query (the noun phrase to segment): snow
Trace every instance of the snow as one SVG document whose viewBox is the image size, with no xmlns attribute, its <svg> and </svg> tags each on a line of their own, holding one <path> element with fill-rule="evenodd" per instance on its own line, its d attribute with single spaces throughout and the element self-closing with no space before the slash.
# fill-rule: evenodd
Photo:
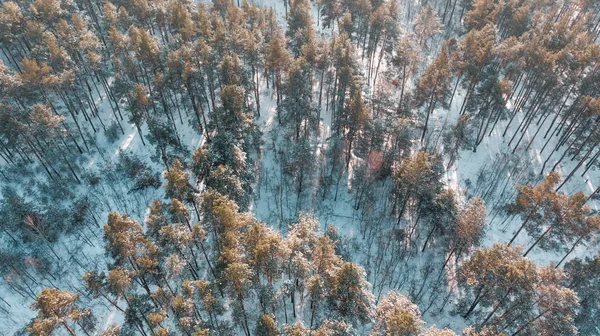
<svg viewBox="0 0 600 336">
<path fill-rule="evenodd" d="M 351 164 L 338 183 L 334 182 L 329 190 L 323 191 L 320 181 L 328 167 L 323 161 L 330 144 L 332 121 L 331 111 L 322 108 L 317 137 L 312 144 L 316 166 L 313 177 L 308 183 L 301 198 L 311 200 L 310 204 L 300 204 L 293 187 L 294 183 L 283 173 L 280 156 L 286 151 L 283 133 L 277 122 L 276 102 L 272 88 L 267 89 L 263 80 L 261 91 L 261 113 L 256 122 L 263 133 L 255 190 L 255 199 L 250 208 L 257 218 L 286 233 L 288 225 L 295 220 L 300 212 L 314 212 L 320 221 L 322 230 L 333 224 L 338 228 L 345 244 L 357 250 L 347 256 L 365 267 L 378 299 L 392 288 L 399 288 L 403 294 L 413 293 L 410 282 L 420 283 L 423 269 L 432 258 L 443 261 L 444 252 L 434 247 L 424 253 L 414 252 L 388 272 L 398 277 L 386 285 L 380 277 L 380 270 L 376 270 L 374 257 L 376 249 L 387 241 L 386 235 L 393 223 L 389 218 L 389 204 L 382 203 L 386 197 L 382 196 L 370 212 L 364 213 L 354 208 L 354 196 L 351 192 L 353 168 L 361 160 L 353 156 Z M 516 130 L 522 115 L 520 111 L 518 116 L 511 124 L 505 137 L 501 136 L 508 121 L 500 121 L 491 136 L 487 136 L 475 152 L 468 150 L 462 151 L 456 162 L 445 174 L 447 188 L 454 189 L 464 202 L 476 194 L 472 194 L 480 173 L 498 160 L 513 159 L 522 165 L 517 169 L 506 172 L 495 191 L 484 197 L 488 207 L 488 226 L 483 245 L 488 247 L 499 242 L 508 242 L 521 221 L 519 217 L 508 219 L 501 209 L 516 196 L 512 185 L 540 182 L 543 163 L 553 151 L 557 138 L 553 136 L 546 151 L 540 152 L 546 140 L 542 136 L 549 126 L 550 120 L 545 120 L 539 133 L 528 150 L 523 150 L 532 138 L 534 123 L 527 130 L 515 155 L 508 143 Z M 126 132 L 112 145 L 101 132 L 95 135 L 100 150 L 91 153 L 86 165 L 90 171 L 100 172 L 122 152 L 134 153 L 160 173 L 164 168 L 150 159 L 153 149 L 149 143 L 143 146 L 135 125 L 120 122 Z M 6 304 L 0 303 L 0 308 L 8 307 L 9 314 L 0 314 L 0 334 L 12 335 L 21 328 L 35 315 L 29 308 L 32 298 L 15 295 L 4 279 L 0 283 L 0 292 Z M 84 243 L 77 237 L 62 237 L 57 245 L 64 246 L 57 264 L 67 262 L 72 252 L 86 259 L 101 271 L 106 267 L 100 226 L 90 230 L 92 245 Z M 458 332 L 470 323 L 453 314 L 454 305 L 450 303 L 440 310 L 429 311 L 423 315 L 426 321 L 439 327 L 450 327 Z M 451 125 L 456 122 L 464 93 L 459 89 L 449 112 L 438 108 L 431 117 L 431 130 L 428 136 L 433 139 L 445 125 Z M 580 190 L 592 193 L 600 183 L 600 173 L 591 168 L 584 176 L 580 176 L 584 168 L 580 168 L 560 191 L 570 194 Z M 109 211 L 128 211 L 135 218 L 141 220 L 149 202 L 160 194 L 156 192 L 144 196 L 142 201 L 126 205 L 109 200 L 100 213 L 99 222 L 101 226 Z M 41 279 L 40 286 L 57 286 L 61 289 L 81 291 L 81 277 L 86 270 L 70 262 L 66 267 L 72 267 L 59 279 Z M 104 330 L 113 324 L 122 322 L 123 318 L 119 312 L 98 300 L 91 301 L 84 296 L 85 303 L 94 303 L 94 311 Z M 192 150 L 203 144 L 204 138 L 186 124 L 180 124 L 178 128 L 183 142 Z M 535 248 L 529 257 L 541 266 L 556 263 L 563 255 Z M 457 265 L 450 262 L 446 291 L 452 293 L 453 300 L 459 294 L 455 277 Z M 284 24 L 285 10 L 282 1 L 254 0 L 258 6 L 273 6 Z M 107 100 L 96 96 L 105 124 L 114 119 Z M 566 160 L 558 168 L 563 178 L 576 167 L 577 162 Z M 581 244 L 568 259 L 595 252 Z M 523 231 L 516 240 L 516 244 L 528 246 L 532 239 Z M 377 186 L 383 193 L 392 187 L 384 182 Z M 567 147 L 563 145 L 552 157 L 558 159 Z M 588 205 L 598 211 L 599 202 L 591 199 Z M 419 304 L 422 311 L 427 310 L 428 297 Z M 371 230 L 381 230 L 380 234 L 367 234 L 367 223 Z M 543 173 L 548 173 L 554 163 L 551 159 Z M 510 100 L 505 107 L 512 111 L 514 102 Z M 339 188 L 338 198 L 334 200 L 335 187 Z M 148 134 L 147 127 L 142 127 L 142 134 Z M 378 79 L 382 81 L 383 65 Z M 111 153 L 107 159 L 103 153 Z M 325 191 L 326 199 L 320 198 Z"/>
</svg>

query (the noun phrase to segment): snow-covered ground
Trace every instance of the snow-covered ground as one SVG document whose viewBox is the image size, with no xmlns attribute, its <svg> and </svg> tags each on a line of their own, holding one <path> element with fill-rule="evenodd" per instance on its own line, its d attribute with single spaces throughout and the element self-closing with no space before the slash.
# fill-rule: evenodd
<svg viewBox="0 0 600 336">
<path fill-rule="evenodd" d="M 255 199 L 250 209 L 259 219 L 284 232 L 300 212 L 314 212 L 324 229 L 330 225 L 337 227 L 347 248 L 357 251 L 346 256 L 360 263 L 366 268 L 378 299 L 390 288 L 398 288 L 405 294 L 417 291 L 408 284 L 420 282 L 424 268 L 432 258 L 444 259 L 443 251 L 433 249 L 409 256 L 398 269 L 391 270 L 395 278 L 410 277 L 399 285 L 382 283 L 373 254 L 385 237 L 374 238 L 362 230 L 366 221 L 375 223 L 384 233 L 394 224 L 385 203 L 378 204 L 368 214 L 355 209 L 351 178 L 352 164 L 337 183 L 324 193 L 327 197 L 322 199 L 320 179 L 331 134 L 332 117 L 323 104 L 317 137 L 312 143 L 315 161 L 314 175 L 306 189 L 311 201 L 300 204 L 293 187 L 294 183 L 282 172 L 280 155 L 285 151 L 282 132 L 277 123 L 274 90 L 263 87 L 261 91 L 261 112 L 257 124 L 263 133 L 263 145 L 257 168 L 257 182 L 255 188 Z M 484 197 L 488 207 L 488 225 L 483 245 L 488 246 L 498 242 L 508 242 L 521 222 L 520 217 L 510 218 L 501 209 L 516 196 L 514 184 L 537 183 L 543 178 L 540 173 L 543 163 L 556 145 L 557 137 L 552 138 L 543 154 L 541 150 L 546 140 L 539 134 L 527 151 L 523 150 L 533 136 L 534 125 L 527 129 L 519 150 L 514 153 L 508 144 L 520 121 L 520 114 L 512 123 L 505 137 L 501 137 L 507 121 L 500 121 L 491 136 L 486 137 L 476 152 L 464 150 L 454 165 L 446 173 L 446 186 L 458 192 L 463 201 L 478 194 L 478 186 L 487 180 L 479 178 L 483 171 L 495 164 L 507 164 L 509 159 L 521 164 L 516 169 L 508 172 L 500 179 L 498 188 Z M 84 240 L 78 235 L 61 237 L 57 245 L 61 249 L 55 264 L 62 265 L 60 277 L 50 277 L 36 280 L 39 288 L 50 286 L 62 289 L 83 292 L 81 278 L 90 265 L 96 265 L 99 271 L 105 268 L 105 259 L 101 227 L 109 211 L 128 212 L 133 217 L 141 220 L 152 198 L 161 198 L 162 190 L 144 195 L 136 202 L 121 203 L 108 200 L 98 214 L 99 225 L 85 233 L 89 240 Z M 109 143 L 101 132 L 96 137 L 99 148 L 89 158 L 87 166 L 90 171 L 101 172 L 123 152 L 133 153 L 158 172 L 165 168 L 152 161 L 153 147 L 147 143 L 144 147 L 134 125 L 121 121 L 125 133 L 114 143 Z M 4 278 L 0 283 L 0 335 L 11 335 L 27 324 L 34 314 L 29 308 L 33 298 L 14 294 Z M 600 174 L 594 167 L 581 177 L 584 167 L 580 168 L 560 191 L 571 194 L 577 191 L 592 192 L 600 185 Z M 451 302 L 439 311 L 431 310 L 423 316 L 427 322 L 459 331 L 469 323 L 452 314 L 453 306 Z M 438 108 L 431 117 L 431 136 L 435 136 L 444 125 L 451 125 L 456 122 L 464 94 L 459 89 L 449 112 Z M 105 329 L 113 323 L 122 323 L 123 316 L 100 300 L 94 300 L 94 312 L 98 319 L 100 328 Z M 183 143 L 192 151 L 203 143 L 202 136 L 188 125 L 178 123 L 179 134 Z M 542 265 L 558 262 L 563 254 L 544 251 L 538 248 L 528 256 Z M 258 6 L 273 6 L 284 24 L 285 9 L 282 1 L 254 0 Z M 563 178 L 574 169 L 578 162 L 567 159 L 557 168 Z M 96 97 L 106 123 L 113 119 L 106 99 Z M 563 146 L 555 153 L 545 169 L 546 174 L 567 147 Z M 524 231 L 516 240 L 516 244 L 530 245 L 531 240 Z M 591 253 L 583 243 L 569 258 Z M 428 311 L 429 298 L 424 296 L 419 308 Z M 456 286 L 451 276 L 448 282 L 448 290 L 456 294 Z M 587 205 L 598 211 L 600 204 L 591 199 Z M 540 133 L 544 134 L 551 120 L 546 120 Z M 334 201 L 335 187 L 340 189 Z M 385 185 L 379 185 L 380 190 L 388 190 Z M 142 133 L 147 135 L 148 131 L 144 126 Z M 509 110 L 514 102 L 507 102 Z M 90 302 L 84 293 L 83 300 Z M 316 7 L 312 12 L 316 19 Z"/>
</svg>

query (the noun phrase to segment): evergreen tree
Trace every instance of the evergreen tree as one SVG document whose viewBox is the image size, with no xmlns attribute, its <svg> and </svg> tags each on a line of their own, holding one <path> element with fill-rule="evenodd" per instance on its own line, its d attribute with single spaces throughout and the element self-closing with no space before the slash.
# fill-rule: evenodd
<svg viewBox="0 0 600 336">
<path fill-rule="evenodd" d="M 169 170 L 164 174 L 167 182 L 164 186 L 165 188 L 165 196 L 168 198 L 181 200 L 192 203 L 194 207 L 196 206 L 194 194 L 195 190 L 189 181 L 189 173 L 183 170 L 183 166 L 179 160 L 175 160 Z"/>
<path fill-rule="evenodd" d="M 277 324 L 273 316 L 269 315 L 261 315 L 257 323 L 254 335 L 261 336 L 276 336 L 281 335 L 277 327 Z"/>
<path fill-rule="evenodd" d="M 569 275 L 568 288 L 574 290 L 579 298 L 581 309 L 573 316 L 575 325 L 581 335 L 593 335 L 597 330 L 597 326 L 595 322 L 600 315 L 600 303 L 596 299 L 598 296 L 600 277 L 598 276 L 600 267 L 600 257 L 587 257 L 584 259 L 574 259 L 565 264 L 565 272 Z M 561 323 L 565 320 L 559 320 L 556 322 Z"/>
<path fill-rule="evenodd" d="M 492 307 L 492 315 L 501 307 L 515 308 L 509 305 L 510 302 L 526 306 L 533 300 L 532 296 L 537 279 L 536 267 L 534 263 L 521 255 L 521 248 L 497 244 L 488 249 L 478 249 L 469 260 L 462 266 L 461 275 L 468 286 L 471 303 L 467 303 L 466 310 L 463 315 L 465 318 L 471 315 L 477 306 Z M 524 319 L 532 313 L 521 309 L 517 312 L 511 311 L 519 317 Z"/>
<path fill-rule="evenodd" d="M 312 18 L 310 11 L 310 3 L 306 0 L 295 0 L 290 3 L 290 10 L 287 19 L 288 26 L 286 32 L 289 46 L 295 58 L 297 58 L 302 53 L 303 47 L 316 39 L 316 35 Z"/>
<path fill-rule="evenodd" d="M 465 96 L 459 114 L 463 114 L 475 88 L 482 79 L 485 74 L 484 67 L 494 66 L 493 62 L 495 58 L 496 51 L 495 50 L 496 31 L 494 25 L 487 25 L 480 30 L 471 30 L 459 44 L 457 51 L 453 56 L 455 71 L 459 73 L 459 77 L 457 83 L 463 80 L 463 85 L 466 90 Z"/>
<path fill-rule="evenodd" d="M 394 179 L 396 187 L 393 193 L 394 199 L 394 209 L 398 209 L 397 214 L 398 220 L 396 226 L 400 223 L 411 199 L 416 200 L 418 204 L 413 211 L 419 211 L 421 206 L 420 201 L 427 199 L 431 199 L 441 191 L 441 187 L 439 175 L 439 167 L 437 167 L 439 160 L 436 156 L 430 155 L 425 152 L 419 152 L 412 157 L 406 158 L 394 167 Z"/>
<path fill-rule="evenodd" d="M 440 19 L 435 10 L 431 4 L 427 4 L 429 5 L 424 6 L 418 14 L 415 20 L 413 29 L 418 41 L 418 44 L 428 48 L 427 41 L 433 36 L 441 32 L 442 23 Z"/>
<path fill-rule="evenodd" d="M 91 311 L 86 309 L 80 309 L 75 304 L 79 297 L 79 294 L 73 294 L 68 292 L 64 292 L 54 288 L 45 288 L 38 296 L 31 308 L 38 312 L 37 317 L 33 319 L 32 324 L 26 329 L 34 335 L 48 335 L 52 333 L 60 326 L 64 328 L 71 336 L 75 336 L 76 334 L 72 326 L 69 325 L 69 322 L 81 322 L 82 320 L 91 318 Z M 84 330 L 86 333 L 93 330 Z"/>
<path fill-rule="evenodd" d="M 349 262 L 344 262 L 335 273 L 333 276 L 331 287 L 332 292 L 329 298 L 329 304 L 333 312 L 340 316 L 344 320 L 353 324 L 361 323 L 363 324 L 371 321 L 373 301 L 375 299 L 369 290 L 370 284 L 366 281 L 364 269 L 356 264 Z"/>
<path fill-rule="evenodd" d="M 426 105 L 425 112 L 425 120 L 421 137 L 422 143 L 428 130 L 429 118 L 439 102 L 444 108 L 448 108 L 449 100 L 451 94 L 449 82 L 450 78 L 450 73 L 449 64 L 450 58 L 447 44 L 444 42 L 438 55 L 430 65 L 426 68 L 424 73 L 418 82 L 415 102 L 418 107 Z"/>
<path fill-rule="evenodd" d="M 389 335 L 414 336 L 421 335 L 420 332 L 424 323 L 421 318 L 421 313 L 418 307 L 408 299 L 395 291 L 390 291 L 379 303 L 375 312 L 375 318 L 376 322 L 371 335 Z"/>
<path fill-rule="evenodd" d="M 250 336 L 251 334 L 249 330 L 248 317 L 248 312 L 245 306 L 244 302 L 250 282 L 251 271 L 248 265 L 240 262 L 233 262 L 227 266 L 223 273 L 223 278 L 226 283 L 232 297 L 236 303 L 234 314 L 235 317 L 239 322 L 246 335 Z"/>
<path fill-rule="evenodd" d="M 462 254 L 463 252 L 467 251 L 473 247 L 478 246 L 484 233 L 486 221 L 486 211 L 485 202 L 480 198 L 475 198 L 468 204 L 464 208 L 459 211 L 456 217 L 456 226 L 452 233 L 452 240 L 450 252 L 443 266 L 443 269 L 454 254 L 457 260 Z"/>
<path fill-rule="evenodd" d="M 453 330 L 447 329 L 440 329 L 433 327 L 425 330 L 422 334 L 424 336 L 457 336 L 457 334 L 452 331 Z"/>
<path fill-rule="evenodd" d="M 300 139 L 308 139 L 310 135 L 316 128 L 316 109 L 313 102 L 313 96 L 311 78 L 312 71 L 306 60 L 302 56 L 293 62 L 289 70 L 283 91 L 284 95 L 282 102 L 278 106 L 278 113 L 282 115 L 285 124 L 287 124 L 293 134 L 296 141 Z"/>
<path fill-rule="evenodd" d="M 398 106 L 398 114 L 405 108 L 403 106 L 405 98 L 406 86 L 411 76 L 415 75 L 419 67 L 421 61 L 420 54 L 418 47 L 414 45 L 414 38 L 411 34 L 407 36 L 402 37 L 396 47 L 395 54 L 391 61 L 393 65 L 397 68 L 400 73 L 401 79 L 400 90 L 400 94 Z"/>
<path fill-rule="evenodd" d="M 266 62 L 266 67 L 271 73 L 276 91 L 277 103 L 279 105 L 281 101 L 282 91 L 282 81 L 283 73 L 290 61 L 291 57 L 285 47 L 285 39 L 280 31 L 276 31 L 272 37 L 267 51 Z M 277 114 L 279 124 L 281 122 L 281 113 Z"/>
</svg>

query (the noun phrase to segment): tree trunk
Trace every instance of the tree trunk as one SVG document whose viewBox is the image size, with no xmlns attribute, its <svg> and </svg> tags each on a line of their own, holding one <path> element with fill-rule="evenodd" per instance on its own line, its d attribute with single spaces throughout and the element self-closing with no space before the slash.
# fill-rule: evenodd
<svg viewBox="0 0 600 336">
<path fill-rule="evenodd" d="M 579 243 L 583 240 L 584 236 L 582 234 L 577 240 L 569 250 L 557 264 L 554 268 L 558 268 L 565 260 L 574 250 Z"/>
<path fill-rule="evenodd" d="M 531 211 L 526 218 L 519 228 L 510 241 L 508 245 L 509 246 L 513 243 L 516 238 L 521 231 L 528 222 L 533 215 L 535 211 Z"/>
<path fill-rule="evenodd" d="M 69 327 L 65 321 L 61 321 L 61 323 L 65 328 L 71 336 L 76 336 L 76 335 L 73 330 Z"/>
<path fill-rule="evenodd" d="M 550 232 L 553 226 L 551 224 L 543 233 L 533 244 L 524 254 L 523 257 L 526 257 L 531 250 L 543 239 L 548 232 Z"/>
<path fill-rule="evenodd" d="M 550 311 L 550 309 L 548 309 L 542 312 L 534 318 L 529 321 L 524 325 L 521 327 L 514 333 L 510 336 L 515 336 L 517 335 L 524 329 L 529 325 Z"/>
<path fill-rule="evenodd" d="M 435 102 L 434 98 L 435 96 L 433 93 L 430 98 L 430 101 L 428 106 L 426 118 L 425 123 L 423 127 L 423 130 L 421 138 L 421 142 L 423 142 L 427 131 L 429 118 L 435 107 Z"/>
<path fill-rule="evenodd" d="M 485 295 L 483 292 L 484 288 L 483 284 L 479 289 L 477 294 L 473 302 L 468 310 L 462 317 L 466 319 L 474 310 L 480 301 L 483 293 L 483 295 Z"/>
</svg>

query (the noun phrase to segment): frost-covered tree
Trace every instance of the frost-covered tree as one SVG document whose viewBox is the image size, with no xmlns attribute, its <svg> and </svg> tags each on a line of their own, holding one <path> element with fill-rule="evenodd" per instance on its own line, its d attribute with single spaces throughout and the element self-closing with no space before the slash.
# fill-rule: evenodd
<svg viewBox="0 0 600 336">
<path fill-rule="evenodd" d="M 448 154 L 448 162 L 445 169 L 450 169 L 459 157 L 461 150 L 471 147 L 475 144 L 472 124 L 470 115 L 461 115 L 457 121 L 456 125 L 451 128 L 448 132 L 444 134 L 445 151 L 444 152 Z"/>
<path fill-rule="evenodd" d="M 531 328 L 533 332 L 542 335 L 573 335 L 578 333 L 577 329 L 573 323 L 573 319 L 579 307 L 579 300 L 575 291 L 564 286 L 567 276 L 563 271 L 555 269 L 554 267 L 549 266 L 538 269 L 539 281 L 536 287 L 536 315 L 520 326 L 513 334 L 518 334 Z"/>
<path fill-rule="evenodd" d="M 255 330 L 254 335 L 261 336 L 276 336 L 280 335 L 279 328 L 278 330 L 277 324 L 273 316 L 264 314 L 259 319 L 256 325 L 256 329 Z"/>
<path fill-rule="evenodd" d="M 453 331 L 449 329 L 440 329 L 433 327 L 429 328 L 428 328 L 420 335 L 425 336 L 457 336 L 457 334 Z"/>
<path fill-rule="evenodd" d="M 418 45 L 423 45 L 428 49 L 427 42 L 428 40 L 435 35 L 441 32 L 442 24 L 440 19 L 436 11 L 431 4 L 425 5 L 418 14 L 415 20 L 413 29 L 418 41 Z"/>
<path fill-rule="evenodd" d="M 436 233 L 445 238 L 444 242 L 451 244 L 455 230 L 456 222 L 458 214 L 458 207 L 455 190 L 449 189 L 449 190 L 441 192 L 432 199 L 426 199 L 423 208 L 423 217 L 428 220 L 429 229 L 421 250 L 424 252 L 432 238 L 434 238 Z"/>
<path fill-rule="evenodd" d="M 233 262 L 227 266 L 223 272 L 223 279 L 226 283 L 226 285 L 230 292 L 231 297 L 235 300 L 236 305 L 234 307 L 234 317 L 242 327 L 247 336 L 251 335 L 249 328 L 248 317 L 248 311 L 244 303 L 246 295 L 248 297 L 248 289 L 250 285 L 250 280 L 251 272 L 250 267 L 246 264 L 238 262 Z"/>
<path fill-rule="evenodd" d="M 552 197 L 557 195 L 554 189 L 559 181 L 559 177 L 558 173 L 554 172 L 546 176 L 543 183 L 536 186 L 531 185 L 517 186 L 518 194 L 513 205 L 511 205 L 510 211 L 519 214 L 524 218 L 522 223 L 511 239 L 510 244 L 514 241 L 523 228 L 532 228 L 532 233 L 537 225 L 532 225 L 529 223 L 543 223 L 548 217 L 546 214 L 550 208 Z"/>
<path fill-rule="evenodd" d="M 545 178 L 544 184 L 534 187 L 530 185 L 522 186 L 518 188 L 519 193 L 511 210 L 526 216 L 523 223 L 511 241 L 513 241 L 521 229 L 525 228 L 529 235 L 535 238 L 534 242 L 528 248 L 525 255 L 532 251 L 538 244 L 545 249 L 564 249 L 567 253 L 560 263 L 567 257 L 574 248 L 584 240 L 590 238 L 598 231 L 600 220 L 598 216 L 592 216 L 590 208 L 585 205 L 587 198 L 581 191 L 569 196 L 558 192 L 553 188 L 559 181 L 558 174 L 554 172 Z"/>
<path fill-rule="evenodd" d="M 290 4 L 290 9 L 289 14 L 287 17 L 287 22 L 288 26 L 286 31 L 286 35 L 288 39 L 288 43 L 294 57 L 298 57 L 302 52 L 303 47 L 307 44 L 310 43 L 316 39 L 316 34 L 312 17 L 310 13 L 310 3 L 305 0 L 293 0 Z"/>
<path fill-rule="evenodd" d="M 463 332 L 464 336 L 507 336 L 507 334 L 501 331 L 496 330 L 496 328 L 492 327 L 484 327 L 479 330 L 471 326 L 463 330 Z"/>
<path fill-rule="evenodd" d="M 394 174 L 395 190 L 393 191 L 394 203 L 393 207 L 397 210 L 397 226 L 403 218 L 404 213 L 410 205 L 415 204 L 411 212 L 418 211 L 422 204 L 422 200 L 434 198 L 441 190 L 439 157 L 425 152 L 418 152 L 414 156 L 405 158 L 394 167 Z M 414 203 L 409 202 L 414 200 Z"/>
<path fill-rule="evenodd" d="M 94 271 L 90 271 L 85 274 L 83 278 L 84 284 L 87 290 L 94 298 L 101 297 L 105 299 L 111 304 L 118 310 L 124 313 L 126 311 L 121 307 L 119 306 L 116 299 L 110 297 L 111 291 L 108 287 L 106 276 L 104 273 L 98 273 Z M 119 295 L 118 293 L 116 297 L 118 299 Z"/>
<path fill-rule="evenodd" d="M 462 267 L 460 272 L 469 294 L 465 307 L 464 317 L 468 318 L 478 306 L 492 307 L 493 313 L 501 307 L 510 307 L 509 303 L 516 303 L 520 305 L 526 305 L 531 303 L 537 278 L 536 266 L 532 261 L 522 256 L 520 247 L 513 247 L 506 245 L 497 244 L 488 249 L 482 248 L 477 250 L 470 259 Z M 522 318 L 526 317 L 525 311 L 520 310 L 518 314 L 522 314 Z"/>
<path fill-rule="evenodd" d="M 183 165 L 179 160 L 175 160 L 172 165 L 170 169 L 165 173 L 165 177 L 167 181 L 165 185 L 165 196 L 170 199 L 177 199 L 185 201 L 193 201 L 193 195 L 194 189 L 189 181 L 189 173 L 185 171 Z"/>
<path fill-rule="evenodd" d="M 454 254 L 457 260 L 462 254 L 470 249 L 479 245 L 480 241 L 483 236 L 486 224 L 486 209 L 485 202 L 480 198 L 474 198 L 472 201 L 465 205 L 464 209 L 460 209 L 456 217 L 455 227 L 452 233 L 451 241 L 451 249 L 444 263 L 443 268 L 445 267 Z"/>
<path fill-rule="evenodd" d="M 282 102 L 278 105 L 278 109 L 280 109 L 284 124 L 288 126 L 294 135 L 294 138 L 297 142 L 300 138 L 305 139 L 314 133 L 316 120 L 316 109 L 314 105 L 314 101 L 311 82 L 312 70 L 304 57 L 298 57 L 291 65 L 286 76 L 287 78 L 283 88 L 283 92 L 284 96 Z"/>
<path fill-rule="evenodd" d="M 463 114 L 468 103 L 476 87 L 482 79 L 485 74 L 484 67 L 489 66 L 494 66 L 493 62 L 496 55 L 496 31 L 494 25 L 487 25 L 480 30 L 471 30 L 459 43 L 457 50 L 452 56 L 454 72 L 458 73 L 457 84 L 462 80 L 463 86 L 466 90 L 465 96 L 459 114 Z"/>
<path fill-rule="evenodd" d="M 478 304 L 491 308 L 490 312 L 485 312 L 486 316 L 479 325 L 494 327 L 515 336 L 522 332 L 540 334 L 572 335 L 577 332 L 572 320 L 579 306 L 579 300 L 574 290 L 567 288 L 566 273 L 551 266 L 538 267 L 530 260 L 520 255 L 521 249 L 503 245 L 495 245 L 489 249 L 479 249 L 465 265 L 462 270 L 462 274 L 468 286 L 474 289 L 475 298 L 464 316 L 469 316 Z"/>
<path fill-rule="evenodd" d="M 437 56 L 434 60 L 425 70 L 417 84 L 415 99 L 415 103 L 417 107 L 426 106 L 424 111 L 425 117 L 421 139 L 423 141 L 428 130 L 429 118 L 438 104 L 447 109 L 451 95 L 450 81 L 451 75 L 449 66 L 450 58 L 448 47 L 444 42 Z"/>
<path fill-rule="evenodd" d="M 395 54 L 391 61 L 393 65 L 397 68 L 401 78 L 400 85 L 400 94 L 398 108 L 398 114 L 405 108 L 403 106 L 405 98 L 406 86 L 412 76 L 415 75 L 419 67 L 421 61 L 421 54 L 414 42 L 414 38 L 412 34 L 406 36 L 402 36 L 395 49 Z"/>
<path fill-rule="evenodd" d="M 382 335 L 415 336 L 420 335 L 424 322 L 421 317 L 421 313 L 418 307 L 407 298 L 394 290 L 385 295 L 377 306 L 375 313 L 375 324 L 371 336 Z"/>
<path fill-rule="evenodd" d="M 370 290 L 370 285 L 367 281 L 365 272 L 363 268 L 354 263 L 348 262 L 344 262 L 335 272 L 330 287 L 331 293 L 328 299 L 331 309 L 344 320 L 353 324 L 360 323 L 367 323 L 371 321 L 374 297 Z"/>
<path fill-rule="evenodd" d="M 573 316 L 575 325 L 581 335 L 594 334 L 597 330 L 597 325 L 595 322 L 600 316 L 600 302 L 596 299 L 600 293 L 600 279 L 599 275 L 600 267 L 600 257 L 587 257 L 583 260 L 578 258 L 570 261 L 566 263 L 564 268 L 569 277 L 568 283 L 567 287 L 575 291 L 580 300 L 580 308 L 577 313 Z"/>
<path fill-rule="evenodd" d="M 62 327 L 72 336 L 76 335 L 74 327 L 71 324 L 76 321 L 83 328 L 82 320 L 93 318 L 89 309 L 81 309 L 75 304 L 80 295 L 66 292 L 53 288 L 45 288 L 38 296 L 32 307 L 37 312 L 37 317 L 33 319 L 31 325 L 26 328 L 33 335 L 51 335 L 57 328 Z M 93 331 L 93 323 L 91 327 L 83 329 L 84 332 Z"/>
<path fill-rule="evenodd" d="M 270 41 L 267 51 L 266 64 L 266 68 L 271 72 L 273 80 L 272 82 L 276 90 L 277 103 L 281 103 L 282 91 L 282 79 L 285 69 L 288 65 L 291 57 L 285 47 L 285 38 L 280 31 L 276 31 Z M 277 114 L 279 124 L 281 122 L 281 113 Z"/>
</svg>

